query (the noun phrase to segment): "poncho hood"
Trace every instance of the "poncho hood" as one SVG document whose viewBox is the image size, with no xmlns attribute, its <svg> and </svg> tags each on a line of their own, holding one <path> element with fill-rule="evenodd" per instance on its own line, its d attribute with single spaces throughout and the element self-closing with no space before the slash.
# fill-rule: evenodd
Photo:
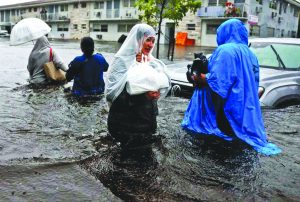
<svg viewBox="0 0 300 202">
<path fill-rule="evenodd" d="M 237 43 L 248 44 L 248 32 L 245 26 L 242 21 L 235 19 L 231 19 L 226 21 L 219 26 L 217 30 L 217 42 L 218 46 L 222 45 L 226 43 Z"/>
</svg>

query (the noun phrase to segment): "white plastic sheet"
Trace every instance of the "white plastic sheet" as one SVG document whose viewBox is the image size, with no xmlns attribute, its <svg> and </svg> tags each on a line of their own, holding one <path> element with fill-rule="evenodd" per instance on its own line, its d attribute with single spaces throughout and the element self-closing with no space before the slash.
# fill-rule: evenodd
<svg viewBox="0 0 300 202">
<path fill-rule="evenodd" d="M 157 70 L 159 69 L 155 69 L 148 63 L 140 63 L 136 62 L 128 71 L 127 76 L 127 81 L 126 88 L 127 92 L 131 95 L 135 95 L 144 93 L 150 91 L 158 91 L 163 88 L 168 88 L 169 86 L 169 80 L 165 73 L 162 71 Z"/>
</svg>

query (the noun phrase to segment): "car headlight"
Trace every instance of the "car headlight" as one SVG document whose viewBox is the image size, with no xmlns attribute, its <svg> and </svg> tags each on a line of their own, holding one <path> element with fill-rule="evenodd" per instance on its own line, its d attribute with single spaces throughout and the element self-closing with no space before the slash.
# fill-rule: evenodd
<svg viewBox="0 0 300 202">
<path fill-rule="evenodd" d="M 258 96 L 260 99 L 263 94 L 265 90 L 263 87 L 259 86 L 258 91 Z"/>
</svg>

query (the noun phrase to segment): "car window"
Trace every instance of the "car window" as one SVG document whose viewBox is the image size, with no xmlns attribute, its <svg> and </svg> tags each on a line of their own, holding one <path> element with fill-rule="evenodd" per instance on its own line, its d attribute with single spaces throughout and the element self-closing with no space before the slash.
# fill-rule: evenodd
<svg viewBox="0 0 300 202">
<path fill-rule="evenodd" d="M 286 68 L 297 69 L 300 67 L 300 45 L 289 45 L 277 44 L 273 44 L 274 48 L 278 53 L 286 67 Z"/>
<path fill-rule="evenodd" d="M 300 68 L 300 45 L 282 44 L 259 43 L 252 43 L 251 46 L 252 51 L 254 52 L 258 59 L 260 66 L 278 69 L 282 69 L 283 67 L 279 60 L 277 58 L 275 51 L 277 52 L 280 58 L 287 69 L 296 70 Z"/>
</svg>

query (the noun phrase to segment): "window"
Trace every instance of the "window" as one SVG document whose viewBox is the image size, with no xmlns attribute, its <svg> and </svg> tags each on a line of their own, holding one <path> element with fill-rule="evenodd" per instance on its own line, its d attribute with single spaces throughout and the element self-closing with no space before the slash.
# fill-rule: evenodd
<svg viewBox="0 0 300 202">
<path fill-rule="evenodd" d="M 73 6 L 74 8 L 78 8 L 78 3 L 74 3 Z"/>
<path fill-rule="evenodd" d="M 102 25 L 101 26 L 100 28 L 102 29 L 99 31 L 104 32 L 108 32 L 108 25 L 106 24 Z"/>
<path fill-rule="evenodd" d="M 112 1 L 107 1 L 106 5 L 107 9 L 112 9 Z"/>
<path fill-rule="evenodd" d="M 81 8 L 86 8 L 86 3 L 84 2 L 81 3 Z"/>
<path fill-rule="evenodd" d="M 135 1 L 136 0 L 124 0 L 123 6 L 126 7 L 134 7 Z"/>
<path fill-rule="evenodd" d="M 31 12 L 32 12 L 32 8 L 29 8 L 28 11 Z"/>
<path fill-rule="evenodd" d="M 100 24 L 92 24 L 92 28 L 91 26 L 92 31 L 96 32 L 100 32 Z"/>
<path fill-rule="evenodd" d="M 197 25 L 193 24 L 187 24 L 187 30 L 195 30 L 195 26 Z"/>
<path fill-rule="evenodd" d="M 68 24 L 61 23 L 63 24 L 58 24 L 57 32 L 58 31 L 68 31 L 69 30 L 68 25 Z"/>
<path fill-rule="evenodd" d="M 135 24 L 118 24 L 118 32 L 129 32 L 134 25 Z"/>
<path fill-rule="evenodd" d="M 288 44 L 273 43 L 271 48 L 270 43 L 260 43 L 256 42 L 258 43 L 252 43 L 250 47 L 257 57 L 259 62 L 260 66 L 278 69 L 281 69 L 282 67 L 281 63 L 278 60 L 278 58 L 276 54 L 277 53 L 280 57 L 283 63 L 286 67 L 287 69 L 294 70 L 299 70 L 300 60 L 299 54 L 300 50 L 300 45 Z M 272 50 L 275 49 L 276 53 Z"/>
<path fill-rule="evenodd" d="M 217 0 L 209 0 L 208 2 L 208 6 L 216 6 L 217 4 Z"/>
<path fill-rule="evenodd" d="M 135 0 L 130 0 L 130 7 L 134 7 L 135 5 Z"/>
<path fill-rule="evenodd" d="M 95 2 L 94 5 L 94 9 L 104 9 L 104 2 Z"/>
<path fill-rule="evenodd" d="M 81 27 L 82 29 L 86 29 L 86 24 L 82 24 Z"/>
<path fill-rule="evenodd" d="M 219 26 L 220 25 L 212 24 L 207 24 L 207 27 L 206 34 L 216 34 L 216 31 Z"/>
<path fill-rule="evenodd" d="M 271 0 L 269 4 L 269 8 L 273 9 L 277 9 L 277 2 L 275 0 Z"/>
<path fill-rule="evenodd" d="M 4 22 L 4 11 L 1 11 L 1 22 Z"/>
<path fill-rule="evenodd" d="M 68 5 L 66 3 L 65 5 L 61 5 L 60 8 L 60 9 L 62 12 L 67 11 L 68 11 Z"/>
<path fill-rule="evenodd" d="M 73 27 L 73 29 L 77 30 L 78 29 L 78 25 L 76 24 L 74 24 Z"/>
<path fill-rule="evenodd" d="M 275 32 L 275 28 L 268 27 L 267 30 L 267 36 L 270 37 L 274 37 L 275 35 L 274 36 Z"/>
<path fill-rule="evenodd" d="M 118 32 L 127 32 L 126 24 L 118 24 Z"/>
<path fill-rule="evenodd" d="M 20 12 L 21 15 L 27 12 L 26 11 L 25 9 L 21 9 Z"/>
<path fill-rule="evenodd" d="M 283 9 L 284 13 L 286 13 L 287 5 L 289 4 L 285 3 L 283 5 Z"/>
<path fill-rule="evenodd" d="M 250 27 L 250 36 L 260 36 L 260 27 L 256 25 L 254 25 Z"/>
<path fill-rule="evenodd" d="M 33 8 L 33 11 L 36 12 L 37 12 L 37 7 Z"/>
<path fill-rule="evenodd" d="M 256 0 L 256 2 L 258 2 L 261 6 L 263 4 L 263 0 Z"/>
<path fill-rule="evenodd" d="M 298 17 L 299 13 L 299 9 L 297 8 L 295 8 L 294 11 L 294 17 Z"/>
<path fill-rule="evenodd" d="M 91 25 L 93 26 L 91 27 L 92 31 L 97 32 L 108 32 L 108 25 L 106 24 L 100 24 L 96 23 Z"/>
</svg>

